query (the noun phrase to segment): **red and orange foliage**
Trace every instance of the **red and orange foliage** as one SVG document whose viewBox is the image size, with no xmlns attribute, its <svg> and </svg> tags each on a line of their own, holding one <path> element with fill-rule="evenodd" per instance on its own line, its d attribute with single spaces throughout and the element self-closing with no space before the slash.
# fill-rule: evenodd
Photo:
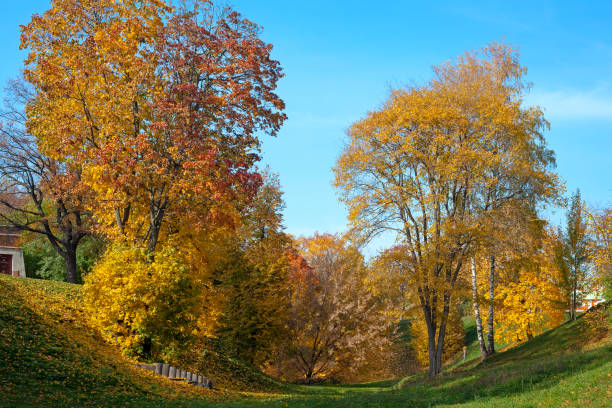
<svg viewBox="0 0 612 408">
<path fill-rule="evenodd" d="M 254 164 L 259 160 L 259 132 L 275 135 L 285 120 L 283 101 L 273 92 L 282 73 L 279 63 L 270 57 L 272 46 L 259 39 L 260 27 L 229 8 L 220 9 L 207 0 L 197 0 L 173 9 L 169 0 L 54 0 L 50 9 L 22 28 L 22 48 L 29 49 L 24 76 L 35 88 L 35 95 L 27 104 L 28 128 L 36 138 L 41 152 L 67 166 L 78 167 L 82 184 L 92 192 L 87 204 L 95 219 L 97 230 L 113 243 L 87 282 L 95 322 L 110 337 L 118 337 L 126 349 L 152 350 L 150 341 L 158 341 L 158 351 L 173 345 L 161 328 L 170 315 L 176 318 L 173 335 L 202 331 L 191 307 L 186 307 L 178 292 L 189 287 L 189 302 L 201 303 L 222 298 L 211 286 L 216 260 L 222 258 L 220 246 L 242 221 L 263 182 Z M 149 277 L 155 286 L 141 281 Z M 156 303 L 164 297 L 164 309 Z M 107 299 L 114 300 L 103 307 Z"/>
<path fill-rule="evenodd" d="M 173 11 L 165 1 L 55 0 L 52 8 L 22 28 L 22 47 L 30 49 L 26 64 L 26 78 L 36 87 L 37 97 L 28 104 L 29 127 L 37 137 L 43 152 L 62 161 L 82 165 L 83 182 L 96 192 L 91 205 L 102 231 L 114 239 L 122 236 L 144 243 L 151 252 L 159 241 L 185 224 L 195 229 L 235 222 L 236 212 L 241 212 L 260 186 L 262 180 L 253 167 L 258 158 L 258 130 L 275 134 L 285 119 L 283 101 L 273 92 L 282 73 L 279 64 L 270 57 L 271 46 L 258 39 L 259 27 L 228 8 L 219 10 L 210 1 L 195 1 L 192 9 L 178 8 Z"/>
</svg>

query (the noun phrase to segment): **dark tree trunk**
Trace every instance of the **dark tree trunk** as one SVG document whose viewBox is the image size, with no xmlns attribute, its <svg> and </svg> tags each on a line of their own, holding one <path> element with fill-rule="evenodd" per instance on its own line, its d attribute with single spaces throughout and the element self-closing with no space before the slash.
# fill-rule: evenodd
<svg viewBox="0 0 612 408">
<path fill-rule="evenodd" d="M 450 300 L 446 294 L 445 297 L 445 303 L 438 333 L 438 341 L 436 349 L 436 375 L 440 374 L 442 370 L 442 359 L 444 347 L 445 335 L 447 326 L 447 322 L 450 310 L 449 303 Z"/>
<path fill-rule="evenodd" d="M 151 337 L 147 336 L 143 338 L 142 345 L 142 356 L 145 360 L 146 359 L 150 358 L 152 353 L 152 342 Z"/>
<path fill-rule="evenodd" d="M 149 195 L 150 197 L 150 216 L 149 227 L 146 238 L 148 251 L 151 255 L 153 253 L 157 244 L 168 201 L 168 196 L 163 196 L 164 191 L 163 190 L 158 193 Z M 160 196 L 157 199 L 157 194 Z"/>
<path fill-rule="evenodd" d="M 532 335 L 530 327 L 528 324 L 526 331 L 527 340 L 531 340 L 533 337 L 533 333 Z"/>
<path fill-rule="evenodd" d="M 147 241 L 147 250 L 151 255 L 154 251 L 157 244 L 158 239 L 159 235 L 159 227 L 156 225 L 152 225 L 151 233 Z"/>
<path fill-rule="evenodd" d="M 428 343 L 429 365 L 429 371 L 428 375 L 431 379 L 438 374 L 440 370 L 437 370 L 436 360 L 436 341 L 435 337 L 436 335 L 435 320 L 431 314 L 428 317 L 426 313 L 426 324 L 428 332 Z"/>
<path fill-rule="evenodd" d="M 279 354 L 277 357 L 277 365 L 277 379 L 281 379 L 282 377 L 282 361 L 280 353 Z"/>
<path fill-rule="evenodd" d="M 442 370 L 442 359 L 446 328 L 446 323 L 450 309 L 448 299 L 445 299 L 445 304 L 441 318 L 438 326 L 434 310 L 431 306 L 427 306 L 423 307 L 428 334 L 428 344 L 429 368 L 428 377 L 432 378 L 440 374 Z"/>
<path fill-rule="evenodd" d="M 77 267 L 76 250 L 76 246 L 72 247 L 68 247 L 65 251 L 62 251 L 62 255 L 64 259 L 66 268 L 66 282 L 76 284 L 80 281 Z"/>
</svg>

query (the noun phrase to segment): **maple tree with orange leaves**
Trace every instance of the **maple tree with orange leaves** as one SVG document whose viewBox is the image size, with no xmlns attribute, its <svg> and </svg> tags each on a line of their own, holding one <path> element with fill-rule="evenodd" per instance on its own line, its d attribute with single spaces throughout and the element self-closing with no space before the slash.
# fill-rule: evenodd
<svg viewBox="0 0 612 408">
<path fill-rule="evenodd" d="M 165 1 L 55 0 L 52 8 L 22 27 L 22 47 L 30 50 L 26 63 L 25 75 L 38 92 L 28 106 L 28 127 L 37 137 L 42 152 L 61 161 L 79 163 L 82 167 L 82 181 L 96 193 L 91 207 L 101 231 L 112 239 L 124 238 L 145 245 L 151 253 L 158 243 L 184 223 L 195 229 L 233 222 L 259 188 L 262 179 L 253 167 L 259 158 L 258 130 L 275 135 L 285 119 L 283 101 L 273 92 L 282 73 L 279 63 L 270 57 L 271 46 L 258 39 L 259 27 L 228 8 L 220 9 L 207 1 L 196 1 L 190 9 L 180 7 L 173 10 Z"/>
</svg>

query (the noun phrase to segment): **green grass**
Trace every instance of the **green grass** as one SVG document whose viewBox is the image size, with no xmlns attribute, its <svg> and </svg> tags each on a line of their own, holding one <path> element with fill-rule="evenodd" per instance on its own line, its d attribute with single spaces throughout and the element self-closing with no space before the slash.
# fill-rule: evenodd
<svg viewBox="0 0 612 408">
<path fill-rule="evenodd" d="M 86 318 L 80 304 L 80 286 L 57 282 L 11 277 L 0 274 L 0 407 L 68 407 L 175 406 L 189 400 L 207 398 L 211 400 L 225 399 L 226 395 L 223 391 L 209 391 L 161 378 L 148 371 L 134 367 L 133 362 L 123 357 L 115 347 L 107 344 L 85 324 Z"/>
<path fill-rule="evenodd" d="M 278 383 L 247 366 L 219 355 L 208 355 L 213 377 L 217 374 L 220 389 L 211 391 L 175 383 L 137 368 L 87 327 L 80 305 L 80 286 L 61 283 L 0 276 L 0 407 L 124 407 L 331 407 L 574 407 L 579 406 L 612 407 L 612 344 L 609 337 L 590 343 L 584 319 L 565 324 L 515 348 L 497 354 L 483 363 L 479 362 L 477 345 L 472 344 L 468 349 L 469 362 L 450 367 L 436 380 L 427 380 L 421 374 L 399 380 L 337 386 L 299 386 Z M 235 389 L 252 390 L 240 393 Z"/>
</svg>

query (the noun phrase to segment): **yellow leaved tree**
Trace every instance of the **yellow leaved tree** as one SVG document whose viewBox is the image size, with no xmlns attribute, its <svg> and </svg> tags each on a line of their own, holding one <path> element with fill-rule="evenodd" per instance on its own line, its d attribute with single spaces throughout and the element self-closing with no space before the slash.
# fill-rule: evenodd
<svg viewBox="0 0 612 408">
<path fill-rule="evenodd" d="M 426 325 L 428 334 L 429 376 L 440 374 L 449 313 L 458 298 L 458 278 L 468 263 L 470 254 L 480 243 L 482 226 L 487 222 L 489 214 L 509 201 L 525 199 L 536 202 L 556 194 L 557 178 L 550 170 L 554 163 L 552 152 L 547 148 L 542 133 L 548 125 L 540 109 L 523 107 L 523 96 L 528 84 L 523 80 L 526 69 L 519 64 L 517 51 L 504 45 L 493 44 L 477 52 L 466 53 L 453 62 L 444 63 L 434 68 L 434 78 L 425 85 L 395 91 L 381 109 L 371 112 L 363 119 L 353 124 L 348 131 L 348 142 L 335 168 L 335 183 L 349 209 L 349 218 L 353 228 L 364 241 L 383 231 L 395 233 L 406 249 L 410 263 L 407 271 Z"/>
<path fill-rule="evenodd" d="M 555 237 L 552 231 L 544 231 L 543 241 L 531 256 L 527 254 L 517 258 L 508 266 L 504 278 L 499 280 L 496 304 L 497 310 L 496 325 L 501 339 L 508 344 L 525 341 L 549 329 L 556 327 L 564 321 L 566 305 L 562 271 L 556 266 L 554 249 Z"/>
<path fill-rule="evenodd" d="M 170 248 L 163 248 L 157 252 L 156 260 L 150 261 L 145 248 L 123 244 L 117 244 L 110 247 L 104 257 L 96 267 L 96 271 L 85 278 L 88 289 L 85 293 L 85 303 L 91 314 L 93 321 L 107 340 L 118 345 L 130 355 L 139 356 L 158 355 L 169 352 L 173 348 L 183 344 L 192 334 L 199 316 L 203 314 L 202 305 L 198 300 L 203 288 L 200 282 L 194 279 L 189 267 L 184 261 L 181 253 Z"/>
<path fill-rule="evenodd" d="M 590 257 L 595 271 L 596 287 L 602 286 L 606 287 L 606 299 L 612 298 L 612 208 L 606 208 L 598 211 L 594 210 L 589 211 L 588 226 L 589 232 L 592 238 L 590 242 Z"/>
</svg>

